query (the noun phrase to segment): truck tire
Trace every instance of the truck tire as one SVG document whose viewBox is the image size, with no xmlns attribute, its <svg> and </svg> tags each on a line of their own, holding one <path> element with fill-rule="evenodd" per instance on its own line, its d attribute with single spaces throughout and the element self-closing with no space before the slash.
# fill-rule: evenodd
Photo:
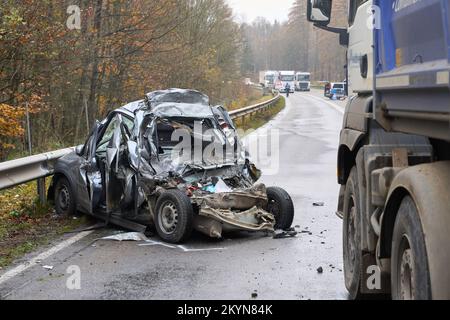
<svg viewBox="0 0 450 320">
<path fill-rule="evenodd" d="M 284 189 L 276 187 L 267 187 L 268 205 L 268 212 L 272 213 L 275 217 L 275 229 L 279 229 L 284 230 L 289 229 L 292 225 L 294 217 L 294 207 L 293 202 L 290 196 Z"/>
<path fill-rule="evenodd" d="M 76 204 L 75 195 L 71 185 L 67 178 L 61 177 L 57 180 L 56 184 L 54 197 L 55 205 L 55 210 L 57 215 L 66 216 L 71 216 L 76 214 Z"/>
<path fill-rule="evenodd" d="M 356 167 L 353 167 L 347 182 L 344 197 L 343 226 L 343 250 L 344 268 L 345 284 L 351 299 L 355 300 L 364 297 L 361 293 L 362 263 L 361 234 L 361 222 L 359 188 L 359 184 Z"/>
<path fill-rule="evenodd" d="M 429 273 L 427 254 L 425 244 L 425 239 L 417 207 L 411 197 L 408 196 L 403 199 L 399 209 L 394 228 L 392 244 L 391 269 L 391 280 L 392 298 L 395 300 L 431 300 L 431 283 Z"/>
<path fill-rule="evenodd" d="M 185 242 L 191 235 L 193 228 L 193 222 L 194 216 L 192 204 L 188 196 L 179 190 L 168 190 L 161 194 L 156 203 L 155 220 L 155 226 L 158 234 L 164 241 L 176 244 Z"/>
</svg>

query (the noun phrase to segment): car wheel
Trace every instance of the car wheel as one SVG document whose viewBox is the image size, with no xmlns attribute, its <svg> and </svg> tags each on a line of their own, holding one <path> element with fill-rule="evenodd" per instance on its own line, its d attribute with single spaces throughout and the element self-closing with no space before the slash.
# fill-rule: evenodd
<svg viewBox="0 0 450 320">
<path fill-rule="evenodd" d="M 359 190 L 359 185 L 356 167 L 353 167 L 347 182 L 345 190 L 344 199 L 343 226 L 343 249 L 344 267 L 345 285 L 350 294 L 351 299 L 353 300 L 362 298 L 361 291 L 362 260 L 361 237 L 361 222 Z"/>
<path fill-rule="evenodd" d="M 178 190 L 168 190 L 161 194 L 156 203 L 155 225 L 158 235 L 165 241 L 171 243 L 181 243 L 187 240 L 191 235 L 193 228 L 193 220 L 194 216 L 192 204 L 188 196 Z"/>
<path fill-rule="evenodd" d="M 403 199 L 399 209 L 394 228 L 392 247 L 391 266 L 391 280 L 392 298 L 395 300 L 431 300 L 431 286 L 424 234 L 422 228 L 418 210 L 412 198 L 408 196 Z"/>
<path fill-rule="evenodd" d="M 62 177 L 57 180 L 54 197 L 55 201 L 55 210 L 58 215 L 67 215 L 65 216 L 75 215 L 76 211 L 76 206 L 75 195 L 71 185 L 66 177 Z"/>
<path fill-rule="evenodd" d="M 268 211 L 274 215 L 276 224 L 275 225 L 275 229 L 279 229 L 284 230 L 289 229 L 292 225 L 294 217 L 294 207 L 293 202 L 290 196 L 284 189 L 276 187 L 271 187 L 267 189 L 268 203 Z"/>
</svg>

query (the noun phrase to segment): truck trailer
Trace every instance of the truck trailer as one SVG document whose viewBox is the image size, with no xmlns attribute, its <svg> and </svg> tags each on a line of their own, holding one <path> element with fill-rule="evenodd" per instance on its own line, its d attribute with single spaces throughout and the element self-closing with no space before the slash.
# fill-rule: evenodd
<svg viewBox="0 0 450 320">
<path fill-rule="evenodd" d="M 348 28 L 329 27 L 332 14 L 332 0 L 307 0 L 307 19 L 320 29 L 339 34 L 340 43 L 347 47 L 348 82 L 350 97 L 346 107 L 337 158 L 338 182 L 341 186 L 337 213 L 343 220 L 343 252 L 345 283 L 352 299 L 373 295 L 390 295 L 393 299 L 408 300 L 450 299 L 450 39 L 450 0 L 419 0 L 413 1 L 391 0 L 349 0 Z"/>
</svg>

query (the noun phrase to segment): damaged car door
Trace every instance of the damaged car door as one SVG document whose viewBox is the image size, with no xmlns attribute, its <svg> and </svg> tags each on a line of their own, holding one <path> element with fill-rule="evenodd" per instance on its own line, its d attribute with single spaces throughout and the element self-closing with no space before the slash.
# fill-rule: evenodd
<svg viewBox="0 0 450 320">
<path fill-rule="evenodd" d="M 95 155 L 97 142 L 99 134 L 103 126 L 98 122 L 96 122 L 92 131 L 91 135 L 88 139 L 83 150 L 81 163 L 79 169 L 79 174 L 77 192 L 79 201 L 78 205 L 81 211 L 92 214 L 99 200 L 99 187 L 101 189 L 101 178 L 97 162 Z"/>
<path fill-rule="evenodd" d="M 132 206 L 134 197 L 133 196 L 135 188 L 135 175 L 128 164 L 124 157 L 126 157 L 127 144 L 130 138 L 130 128 L 134 122 L 118 113 L 112 116 L 97 145 L 95 155 L 98 165 L 98 172 L 93 178 L 92 182 L 95 190 L 97 186 L 96 179 L 100 173 L 101 181 L 101 194 L 99 202 L 96 203 L 108 213 L 117 213 L 126 212 L 128 208 Z"/>
</svg>

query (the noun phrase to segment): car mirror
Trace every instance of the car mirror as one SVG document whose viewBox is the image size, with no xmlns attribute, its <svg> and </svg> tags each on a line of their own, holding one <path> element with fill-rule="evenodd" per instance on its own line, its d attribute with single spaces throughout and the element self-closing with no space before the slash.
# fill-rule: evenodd
<svg viewBox="0 0 450 320">
<path fill-rule="evenodd" d="M 332 4 L 332 0 L 307 0 L 307 17 L 308 21 L 312 22 L 319 25 L 326 26 L 330 23 L 331 18 Z"/>
<path fill-rule="evenodd" d="M 83 154 L 84 146 L 82 145 L 80 145 L 75 148 L 75 152 L 78 156 L 82 156 Z"/>
</svg>

